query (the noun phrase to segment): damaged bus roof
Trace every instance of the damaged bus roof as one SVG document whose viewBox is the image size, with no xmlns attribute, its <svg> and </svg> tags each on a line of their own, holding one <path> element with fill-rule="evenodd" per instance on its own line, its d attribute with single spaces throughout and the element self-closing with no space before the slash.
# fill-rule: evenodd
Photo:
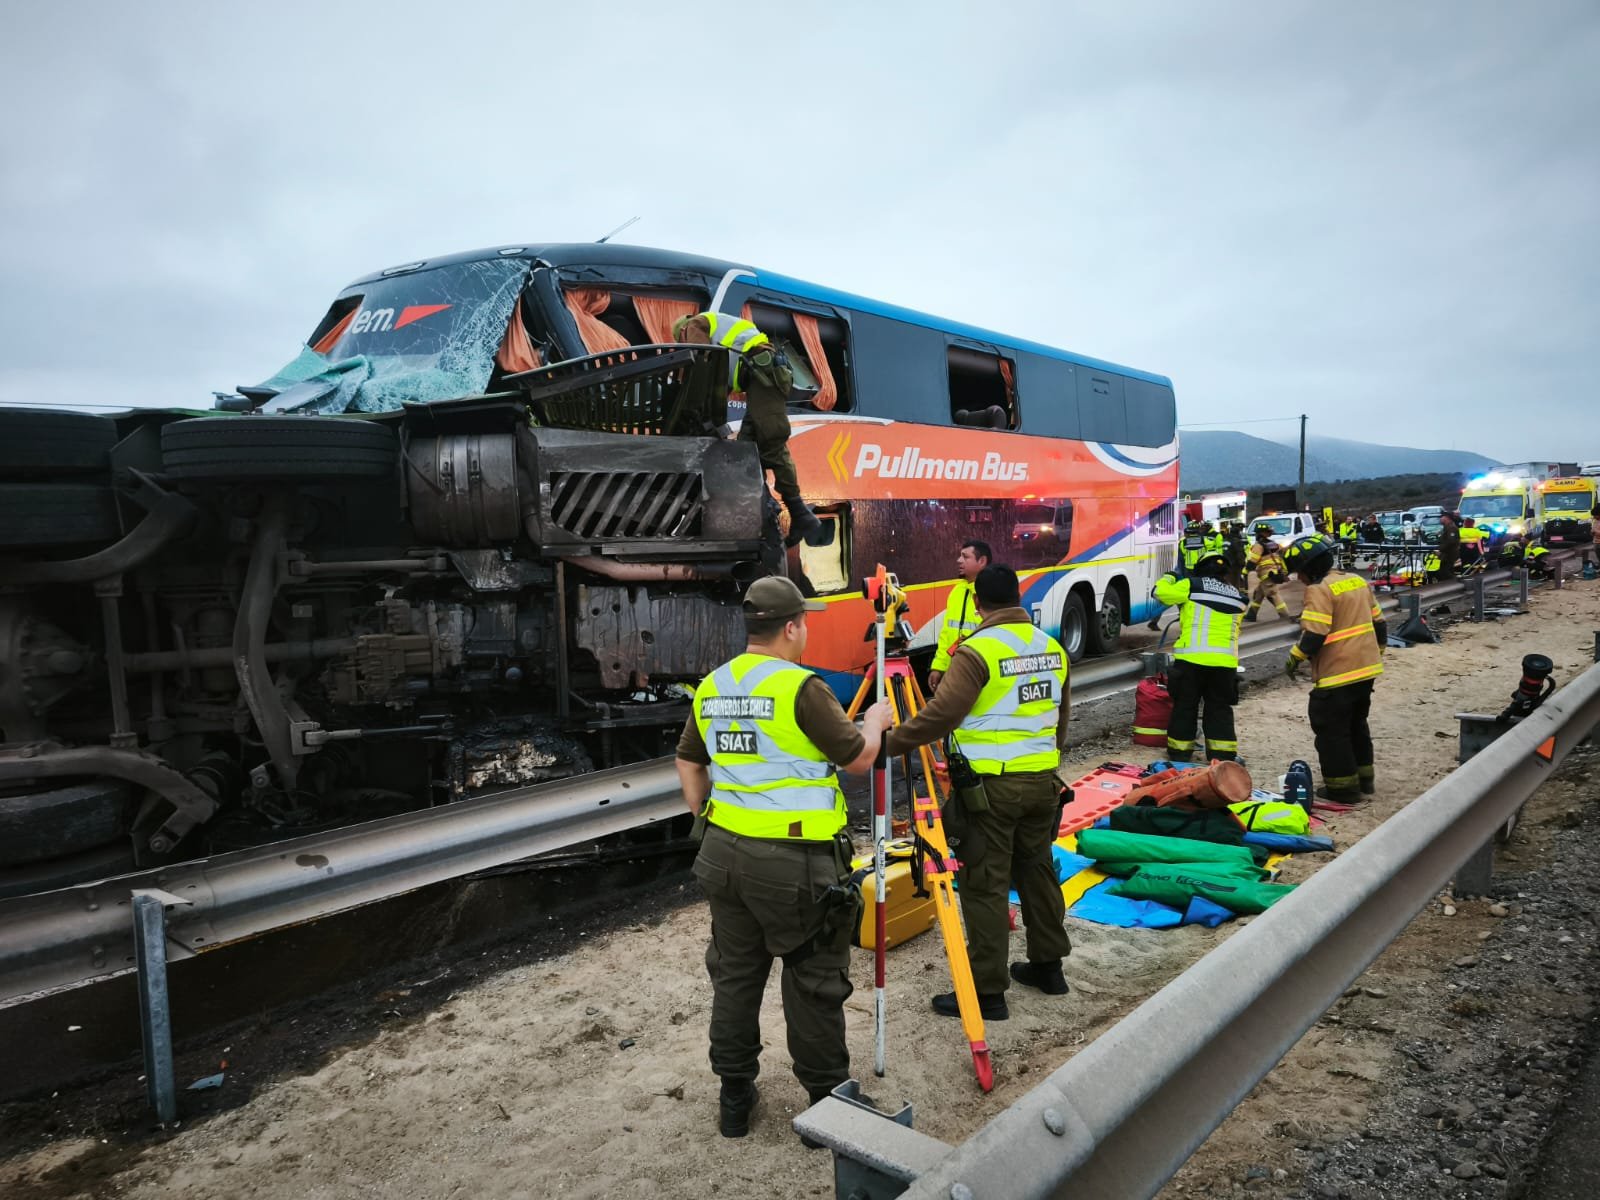
<svg viewBox="0 0 1600 1200">
<path fill-rule="evenodd" d="M 565 274 L 580 268 L 588 269 L 596 281 L 639 285 L 647 280 L 631 277 L 634 271 L 675 271 L 707 281 L 721 280 L 731 272 L 754 276 L 755 284 L 838 308 L 862 312 L 975 340 L 1009 347 L 1170 387 L 1170 378 L 1112 362 L 1069 352 L 1054 346 L 1030 341 L 743 264 L 657 248 L 611 243 L 567 243 L 545 244 L 510 243 L 498 246 L 405 263 L 368 274 L 347 285 L 345 292 L 411 272 L 467 263 L 504 259 L 516 259 L 549 266 Z"/>
</svg>

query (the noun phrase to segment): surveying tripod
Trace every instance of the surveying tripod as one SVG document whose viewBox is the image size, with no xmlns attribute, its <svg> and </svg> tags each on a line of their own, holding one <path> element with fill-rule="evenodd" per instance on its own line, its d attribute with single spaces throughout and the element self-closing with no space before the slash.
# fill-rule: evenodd
<svg viewBox="0 0 1600 1200">
<path fill-rule="evenodd" d="M 924 886 L 931 891 L 949 965 L 963 1031 L 969 1043 L 979 1087 L 986 1092 L 993 1089 L 993 1069 L 959 913 L 955 901 L 955 873 L 960 865 L 951 851 L 941 817 L 941 791 L 948 797 L 948 775 L 936 773 L 943 764 L 931 744 L 917 748 L 925 787 L 920 790 L 908 770 L 907 785 L 911 795 L 911 831 L 914 859 Z M 876 575 L 863 584 L 878 616 L 866 636 L 877 640 L 877 653 L 846 713 L 853 721 L 876 686 L 879 697 L 889 700 L 894 728 L 914 717 L 927 705 L 908 658 L 902 617 L 909 607 L 895 577 L 879 564 Z M 875 904 L 875 1073 L 885 1074 L 886 846 L 890 832 L 891 803 L 886 754 L 881 750 L 873 771 Z"/>
</svg>

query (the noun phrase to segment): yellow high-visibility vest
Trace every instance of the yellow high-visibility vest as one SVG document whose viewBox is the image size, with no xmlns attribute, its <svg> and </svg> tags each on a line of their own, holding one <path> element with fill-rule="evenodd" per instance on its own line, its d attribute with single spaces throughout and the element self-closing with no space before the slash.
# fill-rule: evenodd
<svg viewBox="0 0 1600 1200">
<path fill-rule="evenodd" d="M 981 621 L 977 613 L 972 583 L 960 579 L 951 589 L 944 614 L 938 631 L 936 651 L 929 670 L 944 672 L 948 670 L 951 656 L 960 641 L 977 628 Z"/>
<path fill-rule="evenodd" d="M 707 311 L 699 315 L 707 320 L 712 344 L 729 348 L 739 356 L 761 346 L 770 344 L 770 339 L 752 322 L 729 314 Z M 730 389 L 735 392 L 740 391 L 740 369 L 743 357 L 735 357 L 732 366 Z"/>
<path fill-rule="evenodd" d="M 1203 666 L 1237 667 L 1239 630 L 1245 605 L 1244 597 L 1233 587 L 1214 580 L 1203 580 L 1202 585 L 1216 586 L 1219 608 L 1193 601 L 1194 581 L 1192 577 L 1180 578 L 1170 574 L 1160 577 L 1153 590 L 1158 603 L 1180 606 L 1180 633 L 1173 650 L 1174 658 Z"/>
<path fill-rule="evenodd" d="M 1055 733 L 1068 677 L 1068 658 L 1057 641 L 1031 624 L 1013 623 L 978 630 L 962 644 L 985 660 L 989 677 L 969 713 L 953 733 L 954 742 L 980 775 L 1052 771 L 1061 761 Z"/>
<path fill-rule="evenodd" d="M 812 672 L 798 665 L 764 655 L 745 653 L 718 668 L 701 683 L 694 696 L 694 717 L 711 759 L 708 821 L 743 837 L 813 841 L 830 840 L 847 822 L 847 809 L 834 766 L 795 724 L 795 703 L 801 687 L 812 677 Z"/>
</svg>

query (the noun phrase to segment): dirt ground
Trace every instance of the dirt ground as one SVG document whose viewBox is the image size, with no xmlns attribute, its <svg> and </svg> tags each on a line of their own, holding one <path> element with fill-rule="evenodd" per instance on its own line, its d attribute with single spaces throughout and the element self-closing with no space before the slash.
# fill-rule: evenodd
<svg viewBox="0 0 1600 1200">
<path fill-rule="evenodd" d="M 125 1097 L 115 1125 L 84 1119 L 71 1092 L 4 1111 L 11 1151 L 0 1163 L 0 1196 L 210 1198 L 656 1196 L 833 1195 L 831 1156 L 802 1149 L 789 1124 L 806 1099 L 789 1070 L 776 985 L 768 989 L 761 1101 L 752 1135 L 734 1142 L 716 1136 L 716 1083 L 706 1064 L 705 908 L 690 896 L 556 953 L 436 994 L 406 1022 L 375 1021 L 310 1059 L 285 1057 L 255 1028 L 236 1031 L 212 1053 L 230 1059 L 227 1105 L 167 1132 L 121 1119 L 136 1107 Z M 1513 996 L 1524 1020 L 1580 1022 L 1591 1002 L 1575 976 L 1550 969 L 1554 958 L 1594 957 L 1586 891 L 1522 902 L 1551 877 L 1543 863 L 1599 815 L 1588 777 L 1545 788 L 1512 849 L 1512 903 L 1553 905 L 1539 925 L 1563 930 L 1546 955 L 1518 952 L 1524 916 L 1491 917 L 1486 900 L 1430 906 L 1343 1003 L 1306 1037 L 1170 1184 L 1164 1195 L 1370 1196 L 1399 1194 L 1345 1148 L 1400 1112 L 1454 1138 L 1468 1120 L 1440 1071 L 1450 1062 L 1465 1071 L 1474 1046 L 1514 1055 L 1542 1082 L 1575 1052 L 1498 1023 L 1493 995 Z M 1065 966 L 1073 991 L 1064 998 L 1013 988 L 1010 1021 L 988 1025 L 998 1085 L 989 1096 L 978 1091 L 958 1024 L 929 1013 L 928 996 L 949 986 L 942 945 L 933 932 L 892 951 L 889 960 L 889 1073 L 872 1077 L 871 955 L 857 951 L 847 1011 L 851 1052 L 867 1091 L 881 1103 L 914 1102 L 917 1128 L 951 1143 L 963 1139 L 1239 926 L 1134 932 L 1068 920 L 1076 949 Z M 1330 820 L 1324 830 L 1344 849 L 1455 766 L 1457 710 L 1498 711 L 1514 689 L 1524 653 L 1548 653 L 1563 681 L 1588 666 L 1600 617 L 1600 584 L 1537 590 L 1530 615 L 1448 628 L 1443 644 L 1390 651 L 1373 710 L 1380 792 L 1368 808 Z M 1278 678 L 1248 688 L 1238 709 L 1241 751 L 1268 787 L 1294 757 L 1316 761 L 1305 716 L 1306 686 Z M 1069 769 L 1085 771 L 1108 759 L 1148 760 L 1153 754 L 1116 737 L 1076 746 Z M 1466 987 L 1490 961 L 1524 986 Z M 1305 879 L 1330 857 L 1311 854 L 1286 864 L 1287 881 Z M 1542 1110 L 1533 1105 L 1525 1125 L 1502 1124 L 1536 1147 Z M 1451 1168 L 1413 1154 L 1419 1169 L 1468 1187 Z M 1421 1062 L 1438 1087 L 1414 1087 L 1406 1065 Z M 1469 1182 L 1508 1187 L 1491 1168 Z M 1388 1154 L 1395 1184 L 1412 1167 Z M 1532 1106 L 1545 1082 L 1526 1085 Z"/>
</svg>

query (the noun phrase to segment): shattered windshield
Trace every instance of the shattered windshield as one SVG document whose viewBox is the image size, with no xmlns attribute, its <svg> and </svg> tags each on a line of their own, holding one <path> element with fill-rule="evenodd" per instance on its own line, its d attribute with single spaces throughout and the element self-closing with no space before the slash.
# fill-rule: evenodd
<svg viewBox="0 0 1600 1200">
<path fill-rule="evenodd" d="M 529 269 L 527 263 L 513 258 L 498 258 L 401 273 L 347 289 L 334 302 L 297 357 L 258 387 L 278 393 L 262 406 L 263 411 L 342 412 L 378 412 L 399 409 L 404 403 L 442 400 L 479 393 L 487 386 L 509 317 Z"/>
<path fill-rule="evenodd" d="M 1476 519 L 1491 518 L 1521 518 L 1524 513 L 1524 502 L 1521 494 L 1503 494 L 1463 497 L 1459 510 L 1464 517 L 1472 517 Z"/>
</svg>

